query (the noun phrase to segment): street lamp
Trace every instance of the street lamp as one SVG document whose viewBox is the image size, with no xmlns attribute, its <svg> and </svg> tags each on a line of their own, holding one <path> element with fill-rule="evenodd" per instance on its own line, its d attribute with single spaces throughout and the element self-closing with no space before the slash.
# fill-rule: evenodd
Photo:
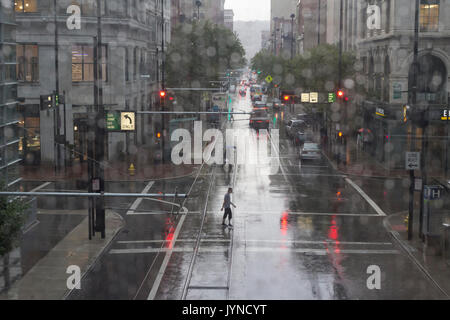
<svg viewBox="0 0 450 320">
<path fill-rule="evenodd" d="M 200 19 L 200 7 L 202 4 L 203 3 L 199 0 L 196 1 L 197 11 L 197 17 L 199 21 Z"/>
<path fill-rule="evenodd" d="M 293 59 L 294 53 L 294 22 L 295 14 L 291 14 L 290 19 L 291 17 L 291 59 Z"/>
</svg>

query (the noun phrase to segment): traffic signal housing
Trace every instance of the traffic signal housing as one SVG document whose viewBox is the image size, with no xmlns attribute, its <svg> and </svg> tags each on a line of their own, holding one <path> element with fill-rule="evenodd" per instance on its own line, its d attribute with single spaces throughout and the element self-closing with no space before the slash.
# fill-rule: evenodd
<svg viewBox="0 0 450 320">
<path fill-rule="evenodd" d="M 47 95 L 41 95 L 40 98 L 40 110 L 43 111 L 53 108 L 54 104 L 54 96 L 51 94 Z"/>
<path fill-rule="evenodd" d="M 337 98 L 338 100 L 343 102 L 345 103 L 349 102 L 349 98 L 345 91 L 341 89 L 339 89 L 336 93 Z"/>
</svg>

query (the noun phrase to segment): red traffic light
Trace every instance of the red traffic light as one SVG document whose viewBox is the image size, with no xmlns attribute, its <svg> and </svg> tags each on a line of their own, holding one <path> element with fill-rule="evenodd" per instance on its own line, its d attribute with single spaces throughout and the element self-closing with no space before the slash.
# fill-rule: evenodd
<svg viewBox="0 0 450 320">
<path fill-rule="evenodd" d="M 156 136 L 157 136 L 158 139 L 161 138 L 161 134 L 159 131 Z"/>
<path fill-rule="evenodd" d="M 167 93 L 163 90 L 161 91 L 160 92 L 160 96 L 161 98 L 165 98 L 166 94 Z"/>
<path fill-rule="evenodd" d="M 285 101 L 289 101 L 289 99 L 290 99 L 288 95 L 285 95 L 284 98 Z"/>
<path fill-rule="evenodd" d="M 337 97 L 339 98 L 343 98 L 344 96 L 344 91 L 342 90 L 338 90 L 337 93 Z"/>
</svg>

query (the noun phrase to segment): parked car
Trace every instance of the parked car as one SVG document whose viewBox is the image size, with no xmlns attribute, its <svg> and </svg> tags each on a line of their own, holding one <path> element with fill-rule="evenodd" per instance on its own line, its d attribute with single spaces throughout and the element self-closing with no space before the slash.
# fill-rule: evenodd
<svg viewBox="0 0 450 320">
<path fill-rule="evenodd" d="M 289 120 L 288 124 L 286 126 L 286 132 L 288 137 L 290 138 L 294 138 L 297 131 L 302 131 L 304 132 L 306 128 L 306 123 L 302 120 Z"/>
<path fill-rule="evenodd" d="M 310 142 L 306 142 L 300 149 L 300 159 L 303 160 L 317 160 L 321 158 L 321 151 L 319 145 L 315 143 Z"/>
<path fill-rule="evenodd" d="M 261 101 L 256 101 L 253 106 L 254 110 L 259 109 L 269 110 L 268 109 L 267 104 Z"/>
<path fill-rule="evenodd" d="M 254 129 L 269 129 L 270 122 L 270 118 L 267 111 L 265 110 L 256 110 L 251 113 L 250 118 L 250 127 Z"/>
</svg>

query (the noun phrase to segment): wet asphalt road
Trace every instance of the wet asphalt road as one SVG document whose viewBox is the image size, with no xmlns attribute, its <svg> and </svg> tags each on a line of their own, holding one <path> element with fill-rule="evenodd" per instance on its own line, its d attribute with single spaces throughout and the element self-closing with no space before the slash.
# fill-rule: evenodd
<svg viewBox="0 0 450 320">
<path fill-rule="evenodd" d="M 334 171 L 325 157 L 320 160 L 305 162 L 299 161 L 297 149 L 285 137 L 281 127 L 280 143 L 272 157 L 279 155 L 280 169 L 275 173 L 271 172 L 268 155 L 251 152 L 249 163 L 238 165 L 237 170 L 219 167 L 203 167 L 194 186 L 192 197 L 187 200 L 179 215 L 172 214 L 172 205 L 161 201 L 117 199 L 109 205 L 124 217 L 127 225 L 82 281 L 82 289 L 71 294 L 70 299 L 266 299 L 439 299 L 445 297 L 415 265 L 389 234 L 383 225 L 384 216 L 380 215 L 342 175 Z M 407 205 L 403 198 L 405 190 L 401 180 L 352 179 L 360 185 L 385 213 L 389 214 L 404 210 Z M 110 184 L 111 191 L 141 192 L 146 187 L 152 192 L 172 192 L 176 186 L 179 192 L 187 192 L 194 181 L 195 175 L 174 180 L 123 184 Z M 233 229 L 223 227 L 220 209 L 228 186 L 234 186 L 233 202 L 238 206 L 233 211 Z M 249 129 L 245 116 L 235 116 L 234 128 L 240 128 L 249 135 L 250 144 L 256 146 L 266 139 L 270 148 L 272 139 Z M 370 290 L 367 286 L 367 267 L 377 265 L 381 271 L 381 290 Z M 250 110 L 250 100 L 246 98 L 236 100 L 235 109 Z"/>
</svg>

